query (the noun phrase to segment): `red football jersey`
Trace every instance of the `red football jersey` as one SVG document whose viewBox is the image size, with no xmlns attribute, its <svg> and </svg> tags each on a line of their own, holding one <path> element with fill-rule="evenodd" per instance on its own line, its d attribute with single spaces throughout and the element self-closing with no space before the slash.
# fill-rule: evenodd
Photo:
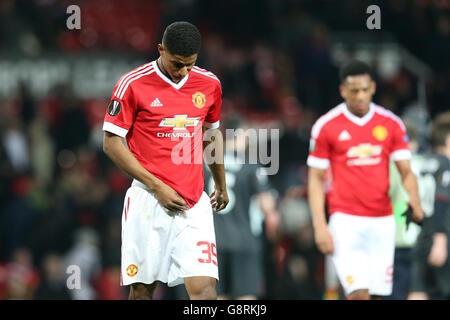
<svg viewBox="0 0 450 320">
<path fill-rule="evenodd" d="M 318 119 L 312 128 L 310 146 L 310 151 L 307 162 L 308 166 L 325 169 L 331 166 L 332 182 L 331 191 L 326 195 L 330 213 L 341 212 L 354 215 L 375 217 L 380 216 L 386 216 L 392 214 L 390 198 L 388 194 L 389 184 L 389 159 L 396 161 L 411 158 L 405 126 L 401 119 L 389 111 L 371 102 L 369 112 L 363 117 L 357 117 L 348 110 L 343 102 Z"/>
<path fill-rule="evenodd" d="M 222 92 L 220 82 L 214 74 L 206 70 L 195 67 L 177 84 L 173 82 L 160 71 L 155 60 L 122 76 L 115 86 L 104 120 L 103 130 L 111 132 L 126 139 L 129 149 L 144 168 L 178 192 L 191 208 L 200 198 L 204 187 L 203 164 L 203 139 L 202 126 L 209 128 L 219 128 Z"/>
</svg>

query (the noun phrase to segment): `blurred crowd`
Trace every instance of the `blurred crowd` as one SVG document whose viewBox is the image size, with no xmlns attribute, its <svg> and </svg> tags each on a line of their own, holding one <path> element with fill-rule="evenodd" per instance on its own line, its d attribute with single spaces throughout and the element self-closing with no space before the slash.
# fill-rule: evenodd
<svg viewBox="0 0 450 320">
<path fill-rule="evenodd" d="M 311 126 L 317 117 L 340 102 L 337 69 L 331 58 L 330 35 L 337 31 L 364 30 L 367 16 L 364 8 L 378 1 L 297 1 L 291 0 L 237 1 L 179 0 L 163 1 L 105 1 L 1 0 L 0 5 L 0 54 L 9 53 L 24 57 L 44 55 L 48 52 L 70 53 L 97 52 L 134 52 L 149 60 L 157 59 L 156 46 L 166 25 L 174 20 L 188 20 L 198 26 L 203 36 L 202 50 L 197 65 L 212 71 L 221 79 L 223 94 L 222 119 L 234 113 L 242 114 L 252 128 L 280 128 L 280 171 L 269 180 L 278 193 L 278 206 L 280 214 L 279 237 L 265 240 L 265 278 L 262 299 L 321 299 L 324 292 L 324 260 L 315 246 L 306 198 L 306 161 Z M 127 289 L 119 286 L 121 229 L 121 217 L 124 194 L 131 181 L 102 152 L 101 115 L 94 116 L 92 110 L 105 110 L 109 97 L 94 102 L 75 96 L 70 83 L 61 83 L 44 97 L 33 97 L 27 83 L 23 82 L 8 96 L 0 99 L 0 258 L 0 299 L 127 299 Z M 427 106 L 417 107 L 417 79 L 403 67 L 390 79 L 378 79 L 375 101 L 399 114 L 412 115 L 424 128 L 436 114 L 450 107 L 450 1 L 416 0 L 394 0 L 382 6 L 382 26 L 390 31 L 400 43 L 433 69 L 427 81 Z M 82 30 L 69 31 L 66 27 L 66 7 L 77 3 L 82 9 Z M 81 270 L 81 289 L 69 290 L 67 283 L 69 265 L 78 265 Z M 117 80 L 111 78 L 111 91 Z"/>
</svg>

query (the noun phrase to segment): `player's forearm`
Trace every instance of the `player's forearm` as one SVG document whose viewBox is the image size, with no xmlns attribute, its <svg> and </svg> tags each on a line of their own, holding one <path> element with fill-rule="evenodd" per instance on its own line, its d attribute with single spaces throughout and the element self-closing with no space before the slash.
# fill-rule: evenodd
<svg viewBox="0 0 450 320">
<path fill-rule="evenodd" d="M 215 185 L 218 190 L 226 190 L 226 185 L 224 163 L 224 150 L 223 137 L 219 129 L 210 129 L 205 131 L 204 142 L 203 141 L 204 154 L 205 160 L 211 172 Z"/>
<path fill-rule="evenodd" d="M 212 163 L 214 164 L 209 164 L 208 166 L 211 172 L 215 185 L 216 189 L 222 191 L 226 190 L 226 185 L 225 174 L 224 163 L 220 164 Z"/>
<path fill-rule="evenodd" d="M 323 177 L 313 173 L 310 168 L 310 172 L 308 180 L 308 200 L 310 207 L 312 217 L 313 225 L 315 229 L 323 227 L 327 225 L 326 219 L 325 208 L 325 193 L 323 187 Z"/>
<path fill-rule="evenodd" d="M 155 190 L 161 181 L 154 176 L 143 167 L 134 156 L 128 149 L 124 144 L 122 138 L 109 133 L 105 131 L 103 146 L 103 150 L 108 157 L 122 170 L 127 174 L 132 177 L 138 180 L 148 186 L 151 190 Z"/>
<path fill-rule="evenodd" d="M 410 199 L 410 204 L 413 208 L 417 208 L 421 206 L 420 198 L 418 190 L 418 186 L 416 177 L 412 171 L 408 171 L 402 178 L 402 183 L 404 188 L 408 194 Z"/>
</svg>

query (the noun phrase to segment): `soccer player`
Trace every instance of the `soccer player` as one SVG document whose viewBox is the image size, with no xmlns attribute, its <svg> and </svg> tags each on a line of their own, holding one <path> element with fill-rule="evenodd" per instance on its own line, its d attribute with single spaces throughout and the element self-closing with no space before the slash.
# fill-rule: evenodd
<svg viewBox="0 0 450 320">
<path fill-rule="evenodd" d="M 224 159 L 228 192 L 230 201 L 226 209 L 214 215 L 214 219 L 217 241 L 217 249 L 218 257 L 221 262 L 219 266 L 219 272 L 220 280 L 217 286 L 217 291 L 220 299 L 254 300 L 260 296 L 263 282 L 263 222 L 265 217 L 266 236 L 273 237 L 277 229 L 277 219 L 279 215 L 275 208 L 275 199 L 271 193 L 268 177 L 265 173 L 265 169 L 259 165 L 246 163 L 246 156 L 248 152 L 247 131 L 248 127 L 241 116 L 235 115 L 229 117 L 224 126 L 228 132 L 226 136 L 226 145 Z M 208 193 L 214 190 L 214 178 L 209 174 L 205 174 L 205 180 Z M 232 129 L 235 134 L 229 134 Z"/>
<path fill-rule="evenodd" d="M 223 162 L 223 143 L 219 129 L 221 102 L 221 84 L 213 73 L 195 66 L 201 43 L 201 35 L 195 26 L 187 22 L 174 22 L 164 30 L 162 44 L 158 44 L 159 58 L 132 71 L 120 78 L 114 89 L 104 121 L 104 151 L 117 166 L 135 179 L 126 193 L 122 218 L 121 285 L 131 285 L 129 299 L 151 299 L 159 281 L 172 286 L 184 283 L 191 299 L 216 299 L 217 295 L 215 290 L 218 268 L 212 207 L 218 212 L 224 209 L 228 203 Z M 209 165 L 215 182 L 215 191 L 209 196 L 203 192 L 203 147 L 213 150 L 209 158 L 217 160 Z M 214 130 L 211 140 L 203 142 L 203 129 Z M 124 143 L 125 137 L 128 148 Z"/>
<path fill-rule="evenodd" d="M 414 221 L 421 221 L 424 214 L 420 203 L 416 178 L 411 170 L 409 161 L 411 154 L 408 145 L 408 139 L 402 121 L 391 112 L 372 102 L 376 87 L 368 65 L 359 61 L 352 61 L 340 69 L 340 93 L 344 101 L 317 120 L 312 129 L 309 155 L 307 161 L 309 167 L 308 196 L 312 214 L 316 244 L 322 253 L 331 255 L 340 281 L 348 299 L 367 299 L 377 296 L 385 296 L 391 294 L 395 236 L 395 223 L 388 193 L 389 185 L 389 157 L 395 162 L 402 178 L 403 185 L 408 193 Z M 323 181 L 326 170 L 331 166 L 332 186 L 326 198 L 330 215 L 328 225 L 326 220 Z"/>
<path fill-rule="evenodd" d="M 412 287 L 408 299 L 414 300 L 419 299 L 450 299 L 450 263 L 449 259 L 450 239 L 449 235 L 450 233 L 450 121 L 439 122 L 439 116 L 433 124 L 432 133 L 432 142 L 434 153 L 430 154 L 423 167 L 423 173 L 425 178 L 428 182 L 428 188 L 435 191 L 434 202 L 434 206 L 431 213 L 426 212 L 421 232 L 418 238 L 413 262 L 412 281 Z"/>
</svg>

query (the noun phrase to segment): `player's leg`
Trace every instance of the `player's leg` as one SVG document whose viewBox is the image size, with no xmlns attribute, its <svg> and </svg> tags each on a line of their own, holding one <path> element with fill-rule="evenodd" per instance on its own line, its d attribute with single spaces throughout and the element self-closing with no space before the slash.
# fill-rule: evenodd
<svg viewBox="0 0 450 320">
<path fill-rule="evenodd" d="M 231 254 L 231 273 L 232 281 L 231 292 L 233 299 L 242 300 L 256 300 L 258 297 L 262 275 L 262 258 L 260 253 L 251 251 L 247 252 L 238 251 Z"/>
<path fill-rule="evenodd" d="M 341 213 L 333 213 L 330 218 L 329 225 L 329 229 L 334 241 L 334 252 L 331 256 L 338 277 L 348 299 L 369 299 L 368 288 L 369 290 L 369 257 L 367 247 L 366 234 L 370 225 L 365 217 L 354 216 Z"/>
<path fill-rule="evenodd" d="M 186 215 L 180 215 L 175 217 L 174 224 L 178 226 L 179 232 L 173 233 L 174 240 L 170 242 L 170 254 L 171 260 L 168 272 L 168 286 L 174 286 L 184 282 L 186 289 L 190 299 L 217 299 L 216 286 L 216 279 L 219 280 L 218 271 L 218 266 L 217 251 L 215 241 L 214 225 L 210 200 L 207 194 L 203 192 L 202 196 L 195 206 L 186 211 Z"/>
<path fill-rule="evenodd" d="M 153 294 L 158 285 L 157 281 L 153 282 L 155 283 L 149 284 L 139 283 L 135 283 L 131 284 L 130 289 L 128 300 L 150 300 L 153 298 Z"/>
<path fill-rule="evenodd" d="M 155 197 L 145 189 L 138 186 L 134 182 L 131 188 L 127 191 L 122 219 L 121 271 L 121 286 L 130 286 L 129 299 L 135 300 L 148 299 L 152 299 L 159 280 L 166 283 L 167 279 L 167 271 L 170 260 L 170 252 L 164 250 L 165 244 L 170 240 L 168 235 L 171 234 L 171 224 L 172 220 L 158 203 Z"/>
<path fill-rule="evenodd" d="M 370 297 L 368 289 L 359 289 L 361 290 L 356 290 L 348 294 L 347 295 L 347 299 L 350 300 L 369 300 Z"/>
<path fill-rule="evenodd" d="M 217 299 L 216 286 L 216 279 L 211 277 L 203 276 L 195 276 L 193 277 L 188 277 L 184 278 L 185 287 L 191 300 L 213 300 Z"/>
<path fill-rule="evenodd" d="M 230 264 L 231 260 L 231 252 L 227 250 L 223 250 L 218 249 L 218 261 L 220 261 L 220 264 L 218 264 L 218 270 L 220 279 L 217 283 L 216 289 L 218 296 L 218 300 L 227 300 L 231 299 L 230 293 L 231 291 L 231 279 L 232 281 L 231 272 L 231 268 Z"/>
<path fill-rule="evenodd" d="M 393 269 L 395 249 L 395 231 L 396 227 L 394 218 L 391 214 L 391 216 L 369 218 L 371 226 L 367 234 L 367 240 L 369 256 L 369 268 L 368 270 L 370 275 L 369 282 L 369 292 L 373 299 L 378 299 L 382 296 L 389 296 L 392 294 L 394 270 Z"/>
</svg>

